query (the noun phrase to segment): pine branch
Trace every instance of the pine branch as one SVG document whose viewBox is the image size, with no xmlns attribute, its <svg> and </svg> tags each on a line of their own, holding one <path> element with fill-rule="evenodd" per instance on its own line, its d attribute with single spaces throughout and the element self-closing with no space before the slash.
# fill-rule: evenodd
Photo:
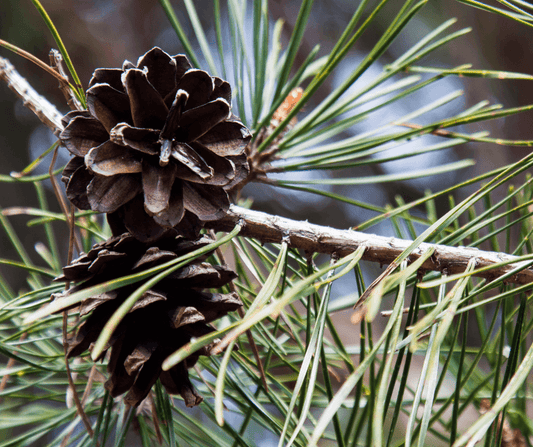
<svg viewBox="0 0 533 447">
<path fill-rule="evenodd" d="M 342 257 L 365 245 L 364 260 L 388 264 L 394 261 L 413 241 L 348 230 L 343 230 L 312 224 L 306 221 L 297 221 L 232 205 L 226 217 L 218 221 L 205 223 L 208 227 L 220 231 L 231 231 L 239 221 L 245 224 L 239 235 L 257 239 L 264 243 L 278 243 L 283 240 L 288 242 L 291 247 L 313 253 L 336 254 Z M 435 248 L 435 254 L 422 264 L 422 269 L 429 271 L 445 271 L 449 274 L 464 272 L 469 261 L 473 258 L 477 259 L 477 270 L 473 275 L 489 279 L 494 279 L 519 268 L 530 261 L 517 261 L 518 257 L 502 253 L 487 251 L 466 247 L 455 247 L 444 245 L 423 243 L 408 257 L 412 263 L 430 248 Z M 506 279 L 507 283 L 526 284 L 533 282 L 533 269 L 525 269 Z M 510 264 L 487 269 L 493 265 L 506 262 Z"/>
<path fill-rule="evenodd" d="M 61 121 L 63 115 L 45 98 L 37 93 L 33 87 L 18 73 L 8 59 L 0 57 L 0 79 L 5 81 L 7 85 L 17 96 L 23 100 L 23 104 L 31 110 L 43 123 L 57 135 L 63 128 Z"/>
<path fill-rule="evenodd" d="M 238 222 L 244 222 L 244 227 L 239 235 L 257 239 L 263 243 L 289 241 L 291 247 L 311 253 L 336 254 L 343 257 L 361 246 L 367 247 L 362 259 L 383 264 L 391 264 L 413 241 L 385 237 L 348 230 L 340 230 L 285 218 L 251 210 L 232 205 L 227 215 L 222 220 L 205 223 L 210 228 L 220 231 L 231 231 Z M 509 273 L 516 269 L 518 272 L 506 278 L 506 283 L 528 284 L 533 282 L 533 269 L 526 269 L 519 271 L 528 261 L 517 261 L 518 257 L 502 253 L 484 251 L 474 248 L 460 247 L 423 243 L 410 255 L 410 261 L 414 261 L 431 247 L 435 247 L 435 254 L 422 264 L 422 268 L 428 271 L 445 271 L 450 274 L 463 272 L 471 258 L 477 258 L 477 268 L 473 275 L 491 280 Z M 25 105 L 37 115 L 39 119 L 57 135 L 63 128 L 61 121 L 62 116 L 52 104 L 36 93 L 29 83 L 16 71 L 8 60 L 0 57 L 0 78 L 6 81 L 11 89 L 23 100 Z M 509 263 L 491 268 L 494 264 Z"/>
</svg>

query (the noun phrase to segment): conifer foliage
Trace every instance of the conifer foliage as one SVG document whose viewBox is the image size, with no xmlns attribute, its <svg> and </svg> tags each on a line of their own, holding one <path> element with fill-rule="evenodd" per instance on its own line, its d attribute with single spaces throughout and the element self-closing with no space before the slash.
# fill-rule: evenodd
<svg viewBox="0 0 533 447">
<path fill-rule="evenodd" d="M 408 180 L 461 170 L 475 163 L 465 158 L 403 173 L 374 172 L 381 164 L 476 142 L 499 147 L 533 147 L 533 139 L 503 139 L 478 130 L 488 121 L 533 111 L 533 105 L 504 106 L 487 101 L 442 110 L 463 93 L 454 91 L 433 101 L 414 105 L 407 115 L 385 122 L 386 111 L 446 77 L 533 81 L 531 74 L 425 64 L 425 58 L 463 39 L 468 29 L 454 30 L 454 18 L 416 34 L 419 38 L 401 54 L 388 51 L 428 2 L 411 0 L 360 1 L 327 53 L 304 44 L 314 0 L 301 0 L 291 28 L 273 20 L 268 0 L 212 1 L 213 29 L 206 30 L 193 0 L 185 0 L 179 14 L 168 0 L 158 0 L 181 44 L 180 54 L 172 56 L 158 46 L 119 68 L 97 68 L 84 89 L 70 57 L 68 35 L 61 36 L 39 0 L 32 0 L 58 45 L 50 66 L 12 43 L 0 39 L 0 46 L 26 58 L 59 81 L 71 111 L 64 116 L 26 81 L 9 61 L 0 55 L 0 78 L 59 138 L 49 149 L 19 173 L 0 173 L 0 183 L 33 184 L 39 207 L 15 206 L 0 212 L 0 227 L 17 259 L 0 259 L 1 266 L 23 272 L 26 283 L 14 291 L 8 276 L 0 272 L 0 446 L 126 446 L 131 439 L 143 445 L 244 447 L 274 440 L 280 447 L 432 445 L 522 447 L 532 442 L 530 377 L 533 370 L 533 325 L 529 311 L 533 281 L 533 208 L 533 152 L 496 169 L 436 191 L 428 191 L 409 202 L 398 196 L 387 207 L 330 189 Z M 263 191 L 295 190 L 335 200 L 338 205 L 374 215 L 356 227 L 340 229 L 256 211 L 245 186 L 253 183 Z M 533 9 L 523 0 L 497 0 L 499 8 L 479 0 L 459 0 L 531 30 Z M 29 248 L 10 220 L 23 214 L 42 241 Z M 359 63 L 346 62 L 364 34 L 380 35 Z M 33 172 L 49 152 L 54 156 L 45 176 Z M 396 237 L 376 235 L 382 223 L 389 223 Z M 59 150 L 71 155 L 66 166 L 55 167 Z M 362 75 L 387 53 L 371 80 Z M 343 79 L 331 81 L 344 63 L 350 66 Z M 377 276 L 363 261 L 386 266 Z M 47 186 L 58 204 L 48 207 Z M 364 133 L 353 130 L 362 123 L 368 126 Z"/>
</svg>

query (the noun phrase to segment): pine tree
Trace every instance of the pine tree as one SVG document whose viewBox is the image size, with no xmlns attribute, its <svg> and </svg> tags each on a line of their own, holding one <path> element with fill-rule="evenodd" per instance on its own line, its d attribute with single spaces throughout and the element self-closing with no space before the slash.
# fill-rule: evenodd
<svg viewBox="0 0 533 447">
<path fill-rule="evenodd" d="M 45 176 L 33 173 L 41 157 L 18 173 L 0 175 L 2 184 L 34 185 L 39 207 L 5 208 L 0 215 L 1 227 L 19 258 L 0 261 L 25 273 L 25 287 L 14 291 L 8 275 L 0 276 L 0 446 L 132 445 L 247 446 L 272 438 L 281 446 L 390 446 L 394 445 L 527 446 L 532 440 L 528 379 L 533 368 L 529 298 L 533 280 L 531 155 L 410 201 L 398 196 L 386 207 L 334 192 L 328 186 L 368 185 L 409 180 L 462 170 L 474 164 L 467 158 L 405 173 L 353 176 L 353 168 L 371 169 L 393 160 L 411 160 L 471 142 L 512 147 L 530 147 L 533 140 L 503 139 L 478 130 L 489 121 L 531 111 L 533 105 L 510 108 L 482 101 L 433 120 L 432 112 L 458 98 L 456 92 L 419 105 L 400 120 L 380 120 L 385 108 L 452 76 L 533 81 L 533 76 L 516 72 L 424 66 L 424 59 L 466 34 L 452 19 L 429 31 L 364 85 L 361 77 L 412 23 L 427 2 L 361 2 L 351 7 L 351 18 L 329 51 L 305 50 L 303 38 L 314 1 L 302 0 L 287 41 L 282 40 L 283 23 L 272 21 L 268 0 L 212 2 L 214 22 L 209 35 L 192 0 L 184 1 L 187 18 L 165 0 L 159 1 L 182 46 L 181 54 L 170 55 L 158 46 L 119 67 L 97 67 L 84 89 L 68 54 L 69 35 L 61 36 L 38 0 L 32 0 L 58 44 L 48 65 L 12 43 L 0 40 L 0 45 L 28 59 L 57 80 L 71 110 L 65 117 L 24 79 L 7 59 L 0 57 L 0 77 L 59 139 L 46 151 L 54 156 Z M 253 185 L 265 185 L 269 191 L 300 191 L 373 213 L 372 217 L 344 230 L 293 219 L 256 210 L 247 193 Z M 461 2 L 501 16 L 530 32 L 533 8 L 522 0 L 499 1 L 498 7 L 471 0 Z M 362 61 L 328 92 L 326 84 L 368 30 L 381 33 Z M 14 232 L 9 216 L 25 214 L 44 240 L 35 247 L 42 261 L 35 263 L 23 236 Z M 62 212 L 52 211 L 46 200 L 47 181 Z M 375 234 L 385 221 L 393 227 L 396 238 Z M 59 150 L 70 152 L 67 166 L 55 166 Z M 353 292 L 340 298 L 333 286 L 342 282 Z M 360 123 L 372 123 L 372 131 L 346 133 Z M 375 276 L 367 262 L 386 266 Z"/>
</svg>

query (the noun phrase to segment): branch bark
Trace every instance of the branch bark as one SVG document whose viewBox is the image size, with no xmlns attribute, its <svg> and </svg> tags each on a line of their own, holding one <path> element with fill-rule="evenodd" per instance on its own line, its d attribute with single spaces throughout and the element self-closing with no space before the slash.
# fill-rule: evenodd
<svg viewBox="0 0 533 447">
<path fill-rule="evenodd" d="M 239 221 L 245 223 L 240 235 L 257 239 L 263 243 L 289 241 L 291 247 L 313 253 L 336 254 L 343 256 L 352 252 L 362 245 L 367 248 L 362 259 L 383 264 L 391 264 L 413 241 L 390 238 L 348 230 L 341 230 L 288 219 L 242 208 L 232 205 L 226 216 L 218 221 L 205 223 L 207 227 L 219 231 L 231 231 Z M 422 268 L 429 271 L 445 271 L 449 274 L 459 273 L 464 271 L 470 259 L 477 258 L 477 268 L 474 275 L 491 280 L 524 267 L 529 261 L 517 261 L 517 257 L 502 253 L 483 251 L 475 248 L 455 247 L 434 244 L 422 243 L 410 256 L 411 261 L 415 260 L 430 247 L 435 247 L 435 254 L 423 264 Z M 0 57 L 0 79 L 5 80 L 10 88 L 23 100 L 25 105 L 37 115 L 39 119 L 57 135 L 62 130 L 61 115 L 54 106 L 43 97 L 37 94 L 28 82 L 18 73 L 7 59 Z M 506 279 L 507 283 L 524 284 L 533 283 L 533 270 L 527 267 Z M 492 265 L 509 262 L 509 264 L 492 268 Z"/>
<path fill-rule="evenodd" d="M 231 231 L 239 221 L 245 224 L 239 235 L 257 239 L 264 243 L 279 243 L 283 240 L 288 241 L 291 247 L 313 253 L 336 254 L 344 256 L 354 251 L 361 246 L 367 247 L 362 259 L 383 264 L 391 264 L 413 241 L 386 237 L 349 230 L 341 230 L 313 224 L 306 221 L 297 221 L 232 205 L 223 220 L 205 223 L 207 227 L 220 231 Z M 422 264 L 422 268 L 429 271 L 445 271 L 449 274 L 459 273 L 464 271 L 470 259 L 477 258 L 476 276 L 491 279 L 499 277 L 523 266 L 531 261 L 517 261 L 517 256 L 465 247 L 455 247 L 436 244 L 422 243 L 409 257 L 410 261 L 414 261 L 430 248 L 435 247 L 435 254 Z M 533 269 L 527 268 L 506 279 L 508 283 L 525 284 L 533 283 Z M 509 264 L 489 269 L 484 268 L 509 261 Z"/>
<path fill-rule="evenodd" d="M 63 115 L 58 111 L 56 107 L 45 98 L 37 93 L 33 87 L 18 73 L 8 59 L 0 57 L 0 79 L 5 81 L 7 85 L 17 96 L 23 100 L 23 104 L 27 107 L 57 136 L 63 128 L 61 121 Z"/>
</svg>

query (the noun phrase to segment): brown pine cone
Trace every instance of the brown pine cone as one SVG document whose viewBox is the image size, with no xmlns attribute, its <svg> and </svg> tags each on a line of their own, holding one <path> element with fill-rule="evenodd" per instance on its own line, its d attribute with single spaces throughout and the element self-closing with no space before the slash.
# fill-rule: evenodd
<svg viewBox="0 0 533 447">
<path fill-rule="evenodd" d="M 124 401 L 133 406 L 138 406 L 147 395 L 158 378 L 170 394 L 180 394 L 188 407 L 198 405 L 202 399 L 189 380 L 187 370 L 197 362 L 199 355 L 210 355 L 211 345 L 191 355 L 168 371 L 162 371 L 162 361 L 193 338 L 215 331 L 209 323 L 239 308 L 242 304 L 237 295 L 205 292 L 201 289 L 220 288 L 237 276 L 229 267 L 212 265 L 197 259 L 166 277 L 142 296 L 114 331 L 107 348 L 111 350 L 107 368 L 110 376 L 105 385 L 113 397 L 128 392 Z M 193 241 L 163 236 L 154 244 L 143 243 L 126 233 L 99 244 L 64 268 L 58 281 L 74 281 L 79 284 L 53 298 L 61 299 L 75 292 L 124 275 L 137 273 L 169 261 L 213 241 L 206 237 Z M 84 299 L 80 307 L 80 316 L 89 315 L 80 325 L 75 336 L 69 340 L 68 357 L 78 356 L 90 348 L 113 313 L 139 285 L 135 284 Z"/>
<path fill-rule="evenodd" d="M 63 179 L 67 188 L 67 197 L 79 208 L 114 214 L 114 218 L 122 221 L 126 229 L 140 240 L 155 240 L 167 229 L 179 226 L 187 210 L 201 221 L 217 220 L 225 214 L 229 206 L 228 190 L 245 179 L 249 170 L 244 149 L 251 137 L 249 131 L 231 111 L 231 87 L 228 83 L 201 70 L 194 69 L 184 55 L 171 56 L 156 47 L 139 58 L 137 65 L 125 60 L 122 69 L 97 69 L 94 73 L 87 92 L 88 110 L 68 112 L 63 121 L 65 127 L 60 136 L 62 143 L 74 156 L 64 170 Z"/>
</svg>

